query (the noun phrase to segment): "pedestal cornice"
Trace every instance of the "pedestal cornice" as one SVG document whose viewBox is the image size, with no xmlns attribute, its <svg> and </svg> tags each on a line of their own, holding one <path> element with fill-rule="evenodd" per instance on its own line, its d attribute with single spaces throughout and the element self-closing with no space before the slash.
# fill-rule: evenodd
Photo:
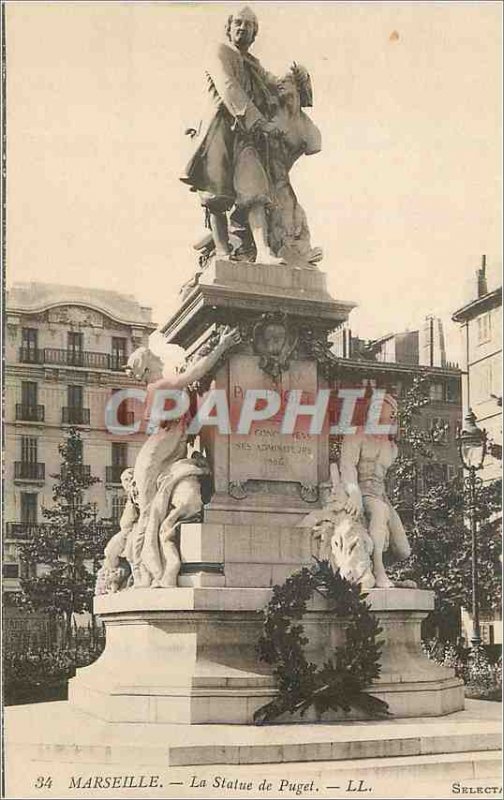
<svg viewBox="0 0 504 800">
<path fill-rule="evenodd" d="M 191 345 L 209 325 L 215 322 L 234 324 L 233 311 L 241 320 L 245 316 L 274 311 L 282 311 L 293 317 L 302 318 L 306 326 L 312 324 L 326 330 L 334 329 L 347 320 L 351 310 L 356 306 L 355 302 L 336 300 L 328 292 L 326 286 L 326 275 L 318 270 L 298 269 L 287 265 L 276 266 L 238 262 L 216 261 L 205 272 L 196 286 L 178 310 L 162 328 L 168 342 L 186 347 Z"/>
</svg>

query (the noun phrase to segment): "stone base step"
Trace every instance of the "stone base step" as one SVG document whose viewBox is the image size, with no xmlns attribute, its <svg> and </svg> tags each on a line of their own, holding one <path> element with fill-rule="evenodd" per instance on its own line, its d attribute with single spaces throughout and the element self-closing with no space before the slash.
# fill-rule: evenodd
<svg viewBox="0 0 504 800">
<path fill-rule="evenodd" d="M 502 746 L 499 713 L 500 704 L 468 700 L 468 708 L 440 719 L 422 718 L 324 724 L 256 726 L 212 725 L 153 725 L 138 723 L 106 723 L 73 708 L 69 703 L 59 702 L 6 708 L 6 747 L 31 760 L 79 761 L 81 765 L 99 762 L 115 765 L 130 765 L 140 758 L 143 765 L 183 766 L 265 764 L 325 761 L 339 762 L 368 759 L 407 758 L 441 754 L 495 751 Z"/>
</svg>

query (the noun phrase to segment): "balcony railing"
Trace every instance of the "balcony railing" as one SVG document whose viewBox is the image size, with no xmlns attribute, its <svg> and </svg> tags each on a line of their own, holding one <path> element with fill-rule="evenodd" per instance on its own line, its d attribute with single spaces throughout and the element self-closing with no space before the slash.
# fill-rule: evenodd
<svg viewBox="0 0 504 800">
<path fill-rule="evenodd" d="M 40 350 L 37 348 L 22 346 L 19 351 L 19 362 L 26 363 L 39 364 L 43 363 L 43 350 Z"/>
<path fill-rule="evenodd" d="M 111 484 L 121 484 L 121 476 L 124 471 L 128 467 L 125 465 L 111 465 L 106 467 L 106 483 Z"/>
<path fill-rule="evenodd" d="M 15 470 L 14 475 L 15 479 L 42 481 L 45 479 L 45 463 L 22 461 L 17 461 L 14 465 Z"/>
<path fill-rule="evenodd" d="M 78 474 L 82 477 L 89 477 L 91 474 L 91 469 L 90 465 L 86 464 L 75 464 L 71 466 L 73 471 Z M 69 470 L 67 465 L 62 465 L 61 470 L 61 475 L 64 479 L 69 473 Z"/>
<path fill-rule="evenodd" d="M 44 364 L 59 366 L 65 366 L 82 367 L 90 369 L 101 369 L 117 371 L 121 371 L 127 359 L 126 355 L 114 353 L 104 353 L 81 350 L 75 350 L 52 348 L 34 349 L 25 347 L 21 347 L 19 351 L 19 359 L 21 363 Z"/>
<path fill-rule="evenodd" d="M 62 407 L 62 424 L 79 425 L 90 425 L 90 409 L 81 407 Z"/>
<path fill-rule="evenodd" d="M 16 405 L 16 420 L 20 421 L 43 422 L 45 417 L 45 406 L 41 405 L 29 405 L 21 403 Z"/>
<path fill-rule="evenodd" d="M 25 539 L 29 535 L 34 535 L 39 528 L 41 532 L 47 527 L 45 525 L 32 522 L 5 522 L 5 538 L 12 539 Z"/>
<path fill-rule="evenodd" d="M 30 536 L 34 536 L 38 533 L 42 533 L 50 529 L 49 525 L 42 523 L 17 522 L 5 522 L 5 539 L 14 539 L 23 540 Z M 112 520 L 96 526 L 96 532 L 103 533 L 114 532 L 115 525 Z"/>
</svg>

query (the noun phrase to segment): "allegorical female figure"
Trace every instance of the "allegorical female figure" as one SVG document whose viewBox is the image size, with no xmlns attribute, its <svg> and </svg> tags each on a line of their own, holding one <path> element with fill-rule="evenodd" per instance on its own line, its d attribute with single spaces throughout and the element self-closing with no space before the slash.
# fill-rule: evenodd
<svg viewBox="0 0 504 800">
<path fill-rule="evenodd" d="M 129 480 L 129 488 L 134 494 L 136 513 L 124 538 L 124 556 L 130 562 L 134 588 L 175 586 L 181 562 L 174 539 L 177 526 L 181 520 L 198 512 L 202 506 L 199 480 L 209 473 L 208 466 L 193 457 L 187 458 L 187 414 L 176 419 L 159 423 L 159 428 L 148 435 L 136 458 L 132 475 Z M 176 390 L 182 393 L 214 368 L 223 354 L 241 340 L 237 330 L 226 329 L 222 333 L 212 352 L 199 358 L 184 371 L 165 369 L 162 360 L 146 347 L 140 347 L 130 355 L 126 371 L 132 377 L 147 385 L 147 393 L 145 419 L 150 422 L 158 390 Z"/>
</svg>

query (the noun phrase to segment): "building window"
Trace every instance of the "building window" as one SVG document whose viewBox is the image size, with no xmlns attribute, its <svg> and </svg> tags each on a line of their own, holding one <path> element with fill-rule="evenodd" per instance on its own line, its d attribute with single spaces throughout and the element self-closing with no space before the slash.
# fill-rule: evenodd
<svg viewBox="0 0 504 800">
<path fill-rule="evenodd" d="M 74 409 L 82 409 L 83 405 L 83 386 L 79 385 L 70 385 L 67 392 L 68 404 L 69 408 Z"/>
<path fill-rule="evenodd" d="M 106 468 L 106 483 L 120 483 L 122 473 L 128 466 L 127 461 L 128 455 L 127 448 L 127 444 L 123 443 L 112 443 L 111 448 L 111 465 Z"/>
<path fill-rule="evenodd" d="M 38 383 L 31 381 L 21 381 L 21 403 L 16 403 L 16 420 L 24 420 L 32 422 L 44 422 L 44 406 L 38 404 Z"/>
<path fill-rule="evenodd" d="M 75 366 L 84 366 L 83 345 L 83 334 L 80 332 L 69 331 L 67 335 L 67 347 L 68 351 L 67 364 Z"/>
<path fill-rule="evenodd" d="M 446 401 L 451 403 L 460 401 L 460 390 L 459 385 L 457 381 L 449 380 L 446 385 Z"/>
<path fill-rule="evenodd" d="M 442 383 L 432 383 L 429 388 L 429 393 L 431 401 L 435 401 L 442 402 L 444 399 L 444 388 Z"/>
<path fill-rule="evenodd" d="M 113 442 L 111 446 L 111 451 L 112 465 L 126 469 L 128 465 L 127 460 L 127 443 L 117 443 Z"/>
<path fill-rule="evenodd" d="M 123 494 L 117 494 L 112 496 L 111 513 L 111 517 L 114 524 L 119 525 L 122 514 L 126 503 L 126 496 Z"/>
<path fill-rule="evenodd" d="M 477 332 L 478 344 L 482 344 L 491 340 L 491 317 L 490 312 L 488 312 L 478 317 L 477 322 Z"/>
<path fill-rule="evenodd" d="M 126 364 L 127 358 L 127 340 L 123 337 L 112 337 L 112 369 L 119 370 Z"/>
<path fill-rule="evenodd" d="M 81 353 L 83 350 L 83 333 L 79 332 L 69 331 L 67 335 L 68 350 L 77 353 Z"/>
<path fill-rule="evenodd" d="M 38 357 L 38 330 L 33 328 L 22 328 L 21 359 L 24 363 L 37 363 Z"/>
<path fill-rule="evenodd" d="M 37 517 L 38 495 L 35 493 L 22 492 L 20 496 L 21 502 L 21 523 L 28 525 L 33 525 L 37 524 Z"/>
<path fill-rule="evenodd" d="M 36 407 L 37 403 L 38 395 L 38 385 L 36 382 L 28 381 L 22 381 L 21 389 L 22 393 L 22 405 L 27 408 L 32 408 Z"/>
<path fill-rule="evenodd" d="M 38 333 L 37 329 L 31 328 L 22 328 L 22 345 L 27 348 L 36 348 L 38 339 Z"/>
<path fill-rule="evenodd" d="M 36 463 L 38 460 L 38 439 L 35 437 L 21 436 L 21 461 L 24 463 Z"/>
<path fill-rule="evenodd" d="M 62 421 L 64 424 L 79 425 L 90 425 L 90 408 L 83 408 L 84 396 L 84 390 L 82 385 L 69 385 L 67 388 L 67 406 L 62 408 Z"/>
</svg>

